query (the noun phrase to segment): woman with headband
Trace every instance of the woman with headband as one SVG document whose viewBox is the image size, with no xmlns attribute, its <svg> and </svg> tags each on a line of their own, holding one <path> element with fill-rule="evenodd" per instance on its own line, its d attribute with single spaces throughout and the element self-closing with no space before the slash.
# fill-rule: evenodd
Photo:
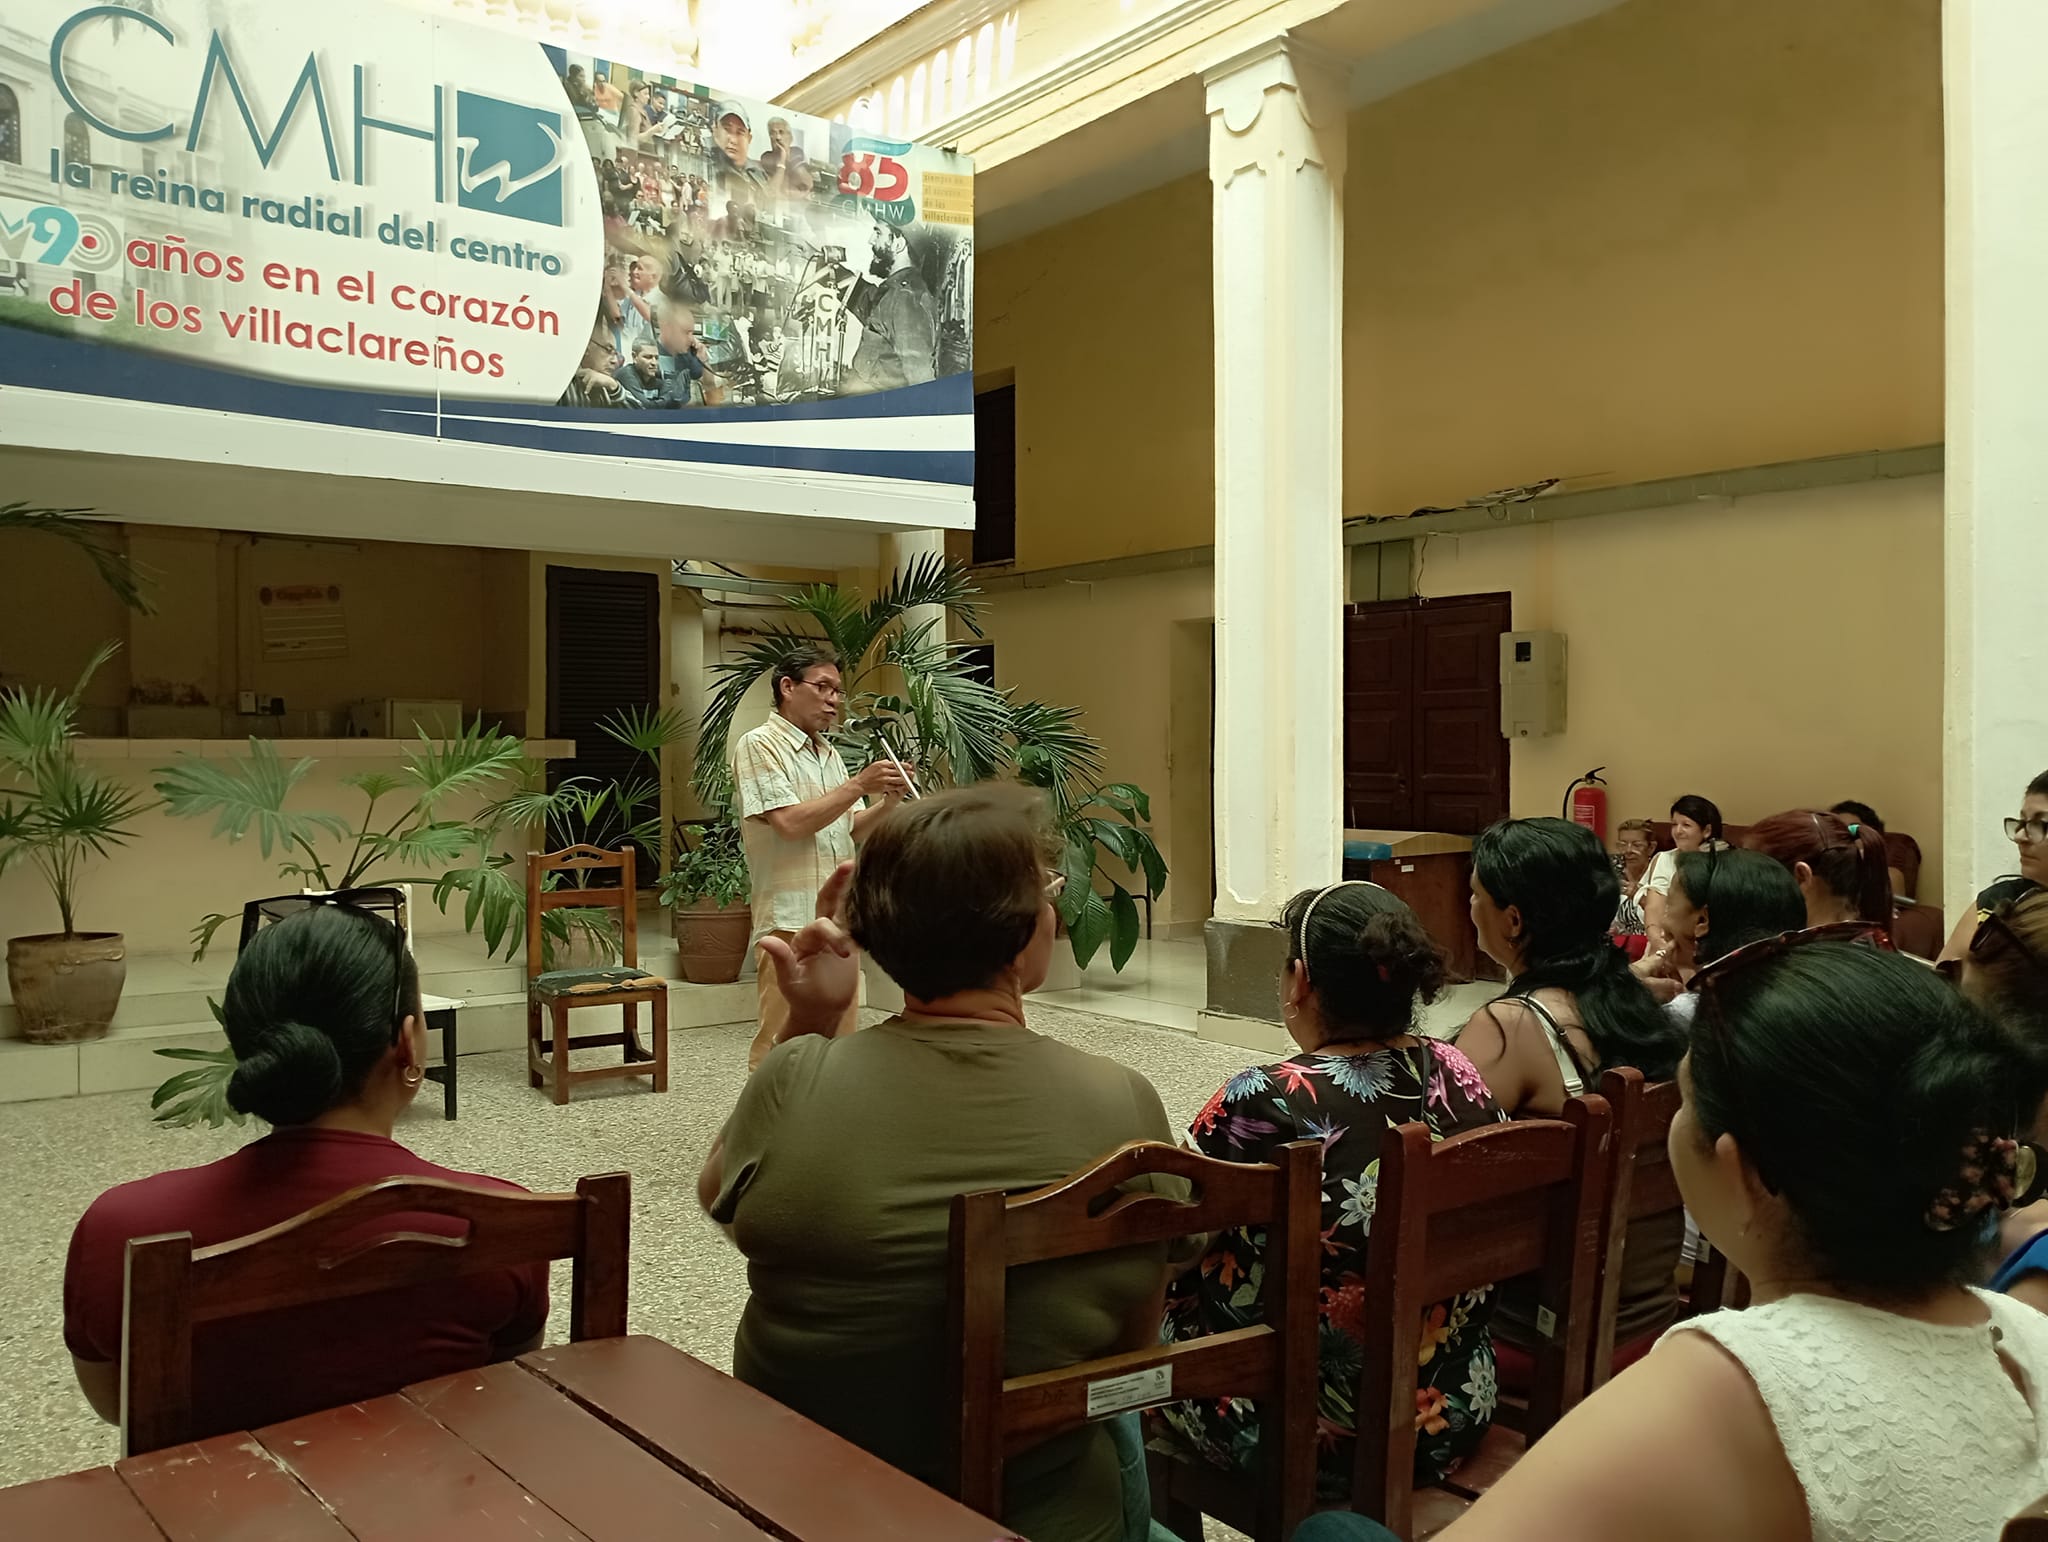
<svg viewBox="0 0 2048 1542">
<path fill-rule="evenodd" d="M 1352 882 L 1297 894 L 1282 910 L 1288 946 L 1280 990 L 1282 1016 L 1301 1053 L 1236 1074 L 1215 1094 L 1191 1126 L 1192 1143 L 1207 1155 L 1229 1161 L 1260 1162 L 1281 1144 L 1312 1137 L 1323 1141 L 1323 1249 L 1318 1426 L 1330 1439 L 1319 1443 L 1319 1493 L 1329 1499 L 1350 1492 L 1358 1382 L 1366 1332 L 1364 1283 L 1381 1133 L 1390 1126 L 1420 1121 L 1439 1139 L 1503 1119 L 1481 1076 L 1457 1048 L 1414 1032 L 1418 1006 L 1433 1000 L 1444 982 L 1443 953 L 1405 903 L 1375 884 Z M 1491 1289 L 1433 1304 L 1415 1329 L 1420 1360 L 1416 1477 L 1419 1484 L 1440 1480 L 1477 1446 L 1493 1419 L 1497 1390 L 1489 1328 Z M 1182 1275 L 1170 1290 L 1165 1321 L 1168 1341 L 1205 1336 L 1262 1321 L 1258 1289 L 1263 1238 L 1240 1231 L 1217 1237 L 1199 1267 Z M 1259 1436 L 1258 1410 L 1244 1400 L 1173 1404 L 1159 1413 L 1154 1434 L 1181 1451 L 1222 1468 L 1240 1470 L 1254 1464 Z"/>
</svg>

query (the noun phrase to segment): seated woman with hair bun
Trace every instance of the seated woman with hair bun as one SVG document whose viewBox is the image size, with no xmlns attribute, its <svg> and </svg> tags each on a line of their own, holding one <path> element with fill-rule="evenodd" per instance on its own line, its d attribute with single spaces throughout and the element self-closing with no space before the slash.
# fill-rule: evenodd
<svg viewBox="0 0 2048 1542">
<path fill-rule="evenodd" d="M 1992 1221 L 2030 1187 L 2037 1154 L 2018 1140 L 2040 1102 L 2044 1073 L 2019 1045 L 1922 965 L 1853 941 L 1796 936 L 1743 949 L 1700 971 L 1690 1052 L 1679 1074 L 1684 1101 L 1668 1135 L 1673 1174 L 1703 1231 L 1752 1282 L 1752 1305 L 1679 1323 L 1646 1358 L 1578 1405 L 1444 1535 L 1448 1542 L 1569 1538 L 1587 1542 L 1997 1542 L 2005 1522 L 2048 1493 L 2048 1314 L 1968 1284 L 1983 1277 Z"/>
<path fill-rule="evenodd" d="M 135 1237 L 188 1230 L 201 1248 L 279 1225 L 355 1187 L 393 1177 L 442 1179 L 474 1187 L 518 1191 L 515 1183 L 439 1168 L 394 1141 L 394 1125 L 422 1085 L 426 1045 L 416 968 L 395 927 L 378 915 L 322 904 L 267 927 L 244 948 L 228 980 L 222 1011 L 226 1035 L 238 1059 L 226 1094 L 232 1107 L 273 1124 L 273 1132 L 214 1162 L 120 1184 L 95 1200 L 74 1229 L 64 1279 L 65 1340 L 87 1399 L 109 1423 L 119 1420 L 125 1245 Z M 201 1435 L 251 1428 L 395 1391 L 412 1382 L 479 1367 L 537 1347 L 547 1314 L 547 1269 L 537 1265 L 202 1324 L 193 1343 L 194 1422 Z M 459 1233 L 459 1221 L 412 1215 L 402 1229 Z"/>
<path fill-rule="evenodd" d="M 1297 894 L 1281 911 L 1289 948 L 1280 986 L 1282 1016 L 1301 1054 L 1235 1074 L 1212 1098 L 1190 1128 L 1192 1143 L 1210 1157 L 1237 1162 L 1266 1161 L 1280 1145 L 1310 1137 L 1323 1141 L 1323 1259 L 1320 1285 L 1319 1494 L 1330 1499 L 1350 1493 L 1354 1457 L 1358 1376 L 1368 1324 L 1364 1282 L 1382 1133 L 1391 1126 L 1420 1121 L 1437 1140 L 1505 1119 L 1478 1072 L 1455 1046 L 1416 1033 L 1417 1008 L 1433 1000 L 1444 983 L 1443 954 L 1405 902 L 1375 884 L 1352 882 Z M 1421 1361 L 1416 1464 L 1417 1483 L 1437 1482 L 1474 1450 L 1490 1425 L 1496 1402 L 1490 1287 L 1430 1306 L 1414 1331 Z M 1199 1268 L 1182 1275 L 1168 1294 L 1167 1339 L 1192 1339 L 1262 1322 L 1264 1302 L 1243 1297 L 1244 1282 L 1261 1276 L 1264 1236 L 1237 1231 L 1217 1237 Z M 1173 1404 L 1157 1415 L 1156 1440 L 1221 1468 L 1241 1470 L 1254 1465 L 1260 1433 L 1259 1411 L 1246 1400 Z"/>
</svg>

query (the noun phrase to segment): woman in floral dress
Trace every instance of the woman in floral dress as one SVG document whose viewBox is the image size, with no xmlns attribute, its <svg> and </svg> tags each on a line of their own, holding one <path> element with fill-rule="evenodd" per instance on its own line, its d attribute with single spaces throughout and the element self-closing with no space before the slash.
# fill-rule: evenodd
<svg viewBox="0 0 2048 1542">
<path fill-rule="evenodd" d="M 1445 978 L 1441 951 L 1406 904 L 1375 884 L 1352 882 L 1297 894 L 1282 911 L 1290 947 L 1281 985 L 1282 1015 L 1301 1054 L 1236 1074 L 1215 1094 L 1190 1128 L 1193 1143 L 1207 1156 L 1256 1163 L 1287 1142 L 1313 1137 L 1323 1141 L 1323 1258 L 1319 1307 L 1318 1488 L 1322 1498 L 1339 1498 L 1350 1492 L 1365 1319 L 1366 1254 L 1374 1211 L 1381 1133 L 1390 1126 L 1422 1121 L 1436 1140 L 1505 1119 L 1476 1069 L 1455 1047 L 1412 1031 L 1418 1004 L 1433 1000 Z M 1498 1394 L 1489 1328 L 1491 1288 L 1432 1304 L 1415 1327 L 1418 1361 L 1416 1481 L 1438 1482 L 1476 1447 L 1491 1422 Z M 1167 1341 L 1191 1339 L 1260 1322 L 1265 1232 L 1241 1230 L 1219 1236 L 1199 1265 L 1171 1287 L 1164 1324 Z M 1153 1447 L 1235 1470 L 1252 1467 L 1259 1437 L 1258 1410 L 1249 1399 L 1169 1405 L 1153 1420 Z"/>
</svg>

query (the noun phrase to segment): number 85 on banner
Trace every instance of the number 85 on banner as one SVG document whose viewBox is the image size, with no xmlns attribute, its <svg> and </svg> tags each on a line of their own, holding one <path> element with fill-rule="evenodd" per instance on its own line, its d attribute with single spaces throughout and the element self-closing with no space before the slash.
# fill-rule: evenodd
<svg viewBox="0 0 2048 1542">
<path fill-rule="evenodd" d="M 843 156 L 839 173 L 838 186 L 840 193 L 887 203 L 900 201 L 909 195 L 910 179 L 908 169 L 893 156 L 870 151 L 850 151 Z"/>
</svg>

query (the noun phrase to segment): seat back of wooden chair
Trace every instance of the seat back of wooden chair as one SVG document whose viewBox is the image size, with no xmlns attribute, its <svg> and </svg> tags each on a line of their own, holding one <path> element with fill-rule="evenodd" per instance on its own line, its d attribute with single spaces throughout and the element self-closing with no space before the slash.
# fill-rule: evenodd
<svg viewBox="0 0 2048 1542">
<path fill-rule="evenodd" d="M 2001 1542 L 2048 1542 L 2048 1497 L 2044 1497 L 2006 1523 L 2001 1532 Z"/>
<path fill-rule="evenodd" d="M 1020 1195 L 987 1190 L 953 1199 L 948 1257 L 951 1471 L 958 1498 L 984 1515 L 999 1515 L 1005 1459 L 1058 1433 L 1113 1414 L 1172 1401 L 1239 1395 L 1261 1400 L 1258 1536 L 1278 1539 L 1290 1532 L 1314 1504 L 1321 1143 L 1305 1140 L 1282 1147 L 1271 1164 L 1228 1164 L 1160 1142 L 1130 1142 L 1066 1180 Z M 1263 1323 L 1197 1340 L 1125 1352 L 1052 1371 L 1005 1379 L 1006 1277 L 1008 1268 L 1245 1227 L 1265 1229 Z M 1123 1186 L 1150 1175 L 1184 1178 L 1192 1190 L 1187 1200 Z"/>
<path fill-rule="evenodd" d="M 634 848 L 628 844 L 614 851 L 581 844 L 553 852 L 529 854 L 527 869 L 527 970 L 529 981 L 544 972 L 543 916 L 555 909 L 617 909 L 621 916 L 622 964 L 637 967 L 637 895 Z M 620 874 L 617 886 L 544 889 L 547 874 L 556 872 L 589 873 L 615 870 Z"/>
<path fill-rule="evenodd" d="M 1676 1080 L 1648 1083 L 1638 1068 L 1621 1067 L 1603 1073 L 1598 1089 L 1612 1110 L 1614 1160 L 1610 1162 L 1603 1242 L 1598 1267 L 1598 1314 L 1589 1363 L 1588 1390 L 1596 1389 L 1610 1378 L 1615 1345 L 1616 1326 L 1624 1281 L 1627 1239 L 1632 1225 L 1657 1217 L 1683 1213 L 1684 1202 L 1669 1160 L 1667 1134 L 1683 1100 Z"/>
<path fill-rule="evenodd" d="M 1538 1335 L 1525 1434 L 1532 1443 L 1583 1397 L 1597 1302 L 1597 1265 L 1612 1143 L 1612 1117 L 1605 1099 L 1586 1095 L 1569 1101 L 1561 1120 L 1513 1120 L 1433 1142 L 1427 1127 L 1417 1122 L 1387 1129 L 1382 1138 L 1375 1210 L 1367 1258 L 1366 1305 L 1367 1337 L 1357 1409 L 1358 1434 L 1352 1508 L 1406 1536 L 1411 1519 L 1418 1377 L 1417 1343 L 1427 1305 L 1525 1274 L 1538 1276 Z"/>
<path fill-rule="evenodd" d="M 357 1187 L 277 1226 L 225 1243 L 195 1249 L 190 1232 L 137 1238 L 127 1242 L 123 1309 L 121 1426 L 124 1455 L 134 1455 L 192 1439 L 192 1330 L 205 1323 L 565 1258 L 574 1260 L 571 1336 L 577 1340 L 625 1335 L 631 1204 L 631 1176 L 623 1172 L 581 1179 L 573 1195 L 475 1189 L 444 1180 L 395 1178 Z M 461 1235 L 374 1229 L 380 1218 L 427 1215 L 467 1223 Z"/>
</svg>

